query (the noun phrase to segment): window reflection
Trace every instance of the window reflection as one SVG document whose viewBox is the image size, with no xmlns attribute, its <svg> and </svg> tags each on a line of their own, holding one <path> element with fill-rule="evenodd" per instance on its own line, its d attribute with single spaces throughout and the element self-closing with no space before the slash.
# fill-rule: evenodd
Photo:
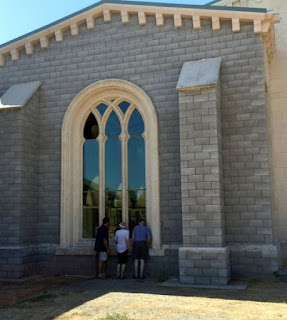
<svg viewBox="0 0 287 320">
<path fill-rule="evenodd" d="M 85 125 L 84 130 L 84 138 L 87 139 L 95 139 L 97 138 L 99 133 L 99 129 L 97 121 L 94 115 L 91 113 L 88 118 Z"/>
<path fill-rule="evenodd" d="M 121 143 L 119 139 L 118 138 L 116 139 L 108 139 L 105 144 L 105 188 L 108 190 L 118 190 L 122 188 L 122 172 L 121 149 Z"/>
<path fill-rule="evenodd" d="M 115 112 L 113 111 L 110 115 L 107 122 L 106 126 L 105 133 L 108 138 L 115 137 L 119 136 L 121 132 L 121 127 L 120 122 Z"/>
<path fill-rule="evenodd" d="M 119 105 L 118 105 L 121 110 L 123 113 L 124 115 L 125 113 L 129 107 L 130 105 L 130 103 L 126 101 L 121 102 Z"/>
<path fill-rule="evenodd" d="M 129 226 L 130 234 L 133 229 L 138 223 L 139 218 L 144 218 L 146 221 L 146 197 L 145 174 L 145 142 L 142 134 L 144 131 L 144 125 L 143 120 L 138 110 L 135 109 L 132 114 L 129 124 L 128 128 L 130 136 L 128 143 L 128 204 Z"/>
<path fill-rule="evenodd" d="M 101 104 L 97 106 L 97 108 L 99 112 L 101 115 L 102 116 L 103 116 L 107 108 L 108 108 L 107 105 L 103 104 Z"/>
<path fill-rule="evenodd" d="M 129 227 L 130 233 L 131 235 L 133 229 L 138 223 L 139 218 L 143 218 L 146 219 L 146 190 L 144 189 L 137 189 L 133 190 L 129 190 L 128 193 L 129 199 L 128 204 L 129 210 L 128 208 L 129 218 Z"/>
<path fill-rule="evenodd" d="M 145 140 L 141 137 L 131 137 L 128 142 L 128 189 L 145 189 Z"/>
<path fill-rule="evenodd" d="M 99 160 L 99 150 L 98 141 L 94 139 L 85 141 L 83 148 L 83 238 L 94 238 L 99 224 Z"/>
<path fill-rule="evenodd" d="M 118 136 L 121 132 L 120 122 L 115 112 L 112 112 L 109 117 L 106 127 L 106 135 L 108 138 L 105 144 L 105 215 L 110 218 L 110 237 L 114 237 L 114 234 L 117 226 L 122 220 L 122 151 L 122 147 L 121 142 Z"/>
<path fill-rule="evenodd" d="M 105 156 L 104 171 L 104 175 L 101 179 L 105 191 L 104 195 L 105 211 L 100 214 L 110 218 L 110 237 L 114 237 L 115 231 L 118 225 L 123 219 L 123 190 L 122 161 L 122 150 L 126 150 L 127 164 L 127 184 L 128 221 L 130 232 L 138 223 L 139 218 L 146 218 L 146 193 L 145 170 L 145 141 L 143 137 L 144 129 L 144 123 L 141 114 L 136 108 L 132 113 L 128 125 L 128 130 L 129 138 L 125 149 L 119 138 L 122 130 L 120 121 L 115 111 L 112 111 L 107 120 L 106 124 L 101 122 L 98 124 L 95 116 L 91 113 L 87 119 L 84 129 L 84 136 L 85 140 L 83 148 L 83 238 L 95 238 L 100 221 L 99 202 L 100 179 L 99 164 L 99 144 L 102 144 Z M 100 125 L 105 125 L 105 134 L 108 139 L 98 141 L 99 131 Z M 124 114 L 130 106 L 129 102 L 123 101 L 118 106 Z M 108 108 L 106 104 L 101 104 L 96 107 L 102 116 Z"/>
<path fill-rule="evenodd" d="M 131 136 L 136 135 L 142 135 L 144 131 L 144 123 L 142 117 L 140 113 L 136 108 L 131 115 L 128 127 L 128 131 Z"/>
</svg>

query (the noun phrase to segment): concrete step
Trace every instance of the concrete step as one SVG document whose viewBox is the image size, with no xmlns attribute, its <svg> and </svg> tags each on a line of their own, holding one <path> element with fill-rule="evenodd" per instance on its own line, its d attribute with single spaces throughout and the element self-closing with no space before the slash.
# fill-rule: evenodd
<svg viewBox="0 0 287 320">
<path fill-rule="evenodd" d="M 281 270 L 279 272 L 279 280 L 283 282 L 287 282 L 287 266 L 283 266 Z"/>
</svg>

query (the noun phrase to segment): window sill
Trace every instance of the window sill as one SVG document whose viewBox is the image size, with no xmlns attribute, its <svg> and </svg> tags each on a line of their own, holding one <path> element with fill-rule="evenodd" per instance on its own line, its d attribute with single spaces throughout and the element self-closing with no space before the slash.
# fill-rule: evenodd
<svg viewBox="0 0 287 320">
<path fill-rule="evenodd" d="M 60 256 L 71 255 L 80 256 L 95 255 L 94 246 L 94 239 L 84 239 L 86 240 L 82 240 L 75 246 L 67 248 L 57 248 L 56 253 L 56 255 L 62 255 Z M 173 246 L 165 245 L 160 248 L 150 248 L 149 253 L 150 256 L 164 256 L 164 251 L 167 249 L 172 249 L 177 250 L 179 246 Z M 115 243 L 111 240 L 110 241 L 111 255 L 114 256 L 116 255 L 116 247 Z"/>
</svg>

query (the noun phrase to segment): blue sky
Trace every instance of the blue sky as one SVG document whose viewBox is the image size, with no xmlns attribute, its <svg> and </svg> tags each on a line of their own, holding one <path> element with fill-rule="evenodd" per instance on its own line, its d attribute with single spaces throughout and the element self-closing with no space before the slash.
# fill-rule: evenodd
<svg viewBox="0 0 287 320">
<path fill-rule="evenodd" d="M 88 6 L 95 4 L 98 0 L 0 0 L 0 44 L 7 42 L 27 33 L 53 22 Z M 157 2 L 183 4 L 194 4 L 201 5 L 211 1 L 207 0 L 144 0 L 146 2 Z M 143 0 L 136 0 L 140 2 Z"/>
</svg>

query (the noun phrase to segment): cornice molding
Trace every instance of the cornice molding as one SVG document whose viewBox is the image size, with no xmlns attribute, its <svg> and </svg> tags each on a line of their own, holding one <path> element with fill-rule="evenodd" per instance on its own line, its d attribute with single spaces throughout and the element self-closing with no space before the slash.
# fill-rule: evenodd
<svg viewBox="0 0 287 320">
<path fill-rule="evenodd" d="M 211 19 L 213 31 L 220 30 L 220 20 L 232 20 L 232 32 L 240 32 L 240 22 L 253 22 L 254 26 L 254 33 L 259 34 L 265 34 L 271 31 L 273 24 L 280 22 L 280 16 L 268 12 L 231 10 L 224 7 L 180 7 L 139 4 L 115 3 L 103 3 L 97 6 L 61 20 L 57 23 L 48 26 L 35 32 L 22 37 L 18 40 L 0 47 L 0 66 L 4 66 L 6 57 L 10 55 L 13 61 L 19 60 L 19 51 L 25 48 L 26 54 L 32 55 L 34 45 L 40 43 L 41 48 L 48 48 L 49 44 L 49 39 L 54 37 L 58 43 L 64 41 L 64 32 L 70 30 L 73 37 L 79 35 L 79 26 L 85 24 L 89 30 L 94 28 L 96 23 L 96 19 L 103 17 L 105 22 L 107 23 L 112 21 L 112 13 L 120 13 L 123 25 L 129 23 L 130 14 L 138 14 L 139 25 L 146 25 L 146 15 L 151 15 L 155 16 L 157 26 L 163 26 L 165 22 L 165 17 L 174 17 L 175 28 L 182 28 L 182 19 L 193 19 L 193 29 L 201 29 L 201 19 Z"/>
</svg>

